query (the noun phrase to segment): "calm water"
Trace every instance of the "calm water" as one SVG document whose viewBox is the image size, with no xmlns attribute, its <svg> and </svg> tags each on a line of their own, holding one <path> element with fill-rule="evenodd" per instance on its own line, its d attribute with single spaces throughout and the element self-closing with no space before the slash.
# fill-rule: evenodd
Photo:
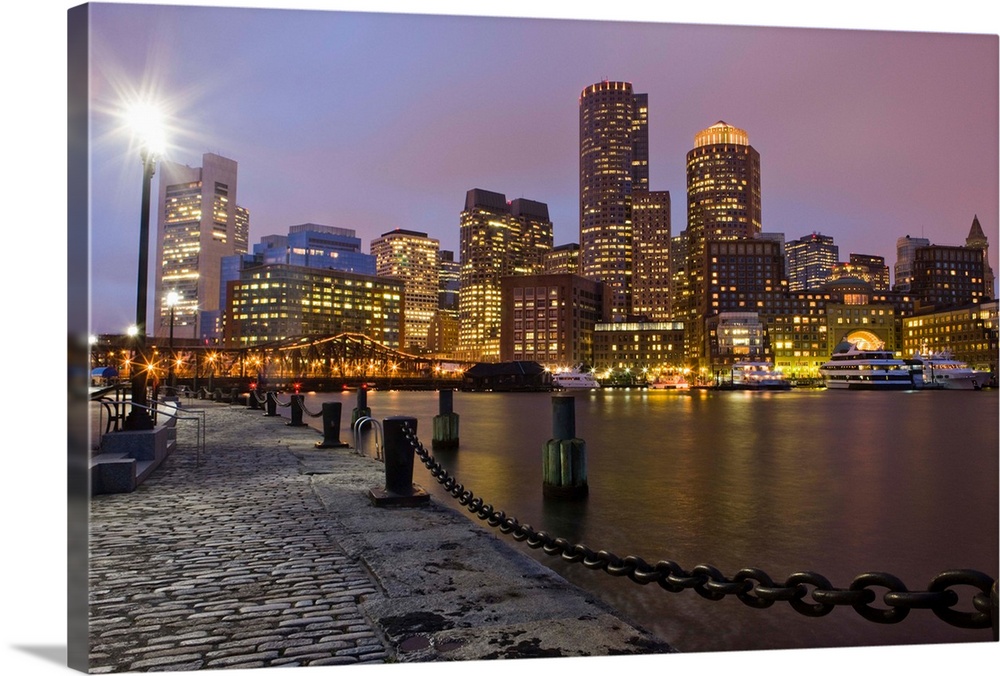
<svg viewBox="0 0 1000 676">
<path fill-rule="evenodd" d="M 433 453 L 457 480 L 496 508 L 550 534 L 623 556 L 635 554 L 650 562 L 671 558 L 687 570 L 709 563 L 730 577 L 743 567 L 760 567 L 779 583 L 795 571 L 814 571 L 828 578 L 835 587 L 846 587 L 860 572 L 883 571 L 897 576 L 912 590 L 922 590 L 939 571 L 966 567 L 997 576 L 998 560 L 998 392 L 833 392 L 818 390 L 769 393 L 608 390 L 575 394 L 577 435 L 586 441 L 590 495 L 583 502 L 563 502 L 542 498 L 541 450 L 551 434 L 551 393 L 454 393 L 454 411 L 460 415 L 460 450 Z M 684 652 L 981 641 L 993 640 L 990 630 L 953 629 L 928 610 L 914 610 L 900 624 L 881 625 L 862 619 L 852 608 L 840 606 L 823 618 L 807 618 L 780 602 L 767 609 L 750 609 L 734 597 L 709 602 L 690 590 L 678 594 L 560 561 L 492 530 L 497 536 L 613 605 Z M 404 414 L 418 418 L 418 435 L 429 449 L 439 400 L 436 392 L 369 391 L 368 404 L 377 419 Z M 350 441 L 349 418 L 357 399 L 353 394 L 308 394 L 305 407 L 319 413 L 322 401 L 337 398 L 343 402 L 342 440 Z M 441 502 L 462 510 L 417 461 L 415 480 Z M 972 609 L 967 588 L 959 588 L 962 611 Z M 320 429 L 320 420 L 306 416 L 306 421 Z"/>
</svg>

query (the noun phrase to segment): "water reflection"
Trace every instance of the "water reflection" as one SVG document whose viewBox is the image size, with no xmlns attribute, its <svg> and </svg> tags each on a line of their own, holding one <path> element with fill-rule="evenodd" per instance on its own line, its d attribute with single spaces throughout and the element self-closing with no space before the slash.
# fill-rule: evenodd
<svg viewBox="0 0 1000 676">
<path fill-rule="evenodd" d="M 455 393 L 454 410 L 461 416 L 459 450 L 434 453 L 439 462 L 479 497 L 539 530 L 621 556 L 635 554 L 651 562 L 670 558 L 688 569 L 707 562 L 729 575 L 746 566 L 761 567 L 779 582 L 795 571 L 815 570 L 842 587 L 863 571 L 889 571 L 913 589 L 923 589 L 938 572 L 953 568 L 970 568 L 997 575 L 998 418 L 997 392 L 676 392 L 631 390 L 590 392 L 576 396 L 576 434 L 587 442 L 590 495 L 583 501 L 565 502 L 542 499 L 541 451 L 552 432 L 550 394 Z M 980 641 L 991 640 L 991 633 L 952 628 L 927 611 L 915 611 L 899 625 L 875 625 L 843 607 L 823 618 L 804 618 L 782 603 L 768 610 L 750 609 L 734 598 L 711 603 L 691 592 L 673 594 L 563 562 L 510 540 L 511 544 L 613 604 L 683 651 Z M 434 392 L 372 392 L 367 397 L 375 418 L 406 414 L 418 417 L 420 437 L 428 448 L 438 401 Z M 414 479 L 443 503 L 456 505 L 419 464 Z M 312 395 L 306 406 L 316 411 L 323 396 Z M 344 402 L 344 417 L 349 420 L 351 406 Z"/>
</svg>

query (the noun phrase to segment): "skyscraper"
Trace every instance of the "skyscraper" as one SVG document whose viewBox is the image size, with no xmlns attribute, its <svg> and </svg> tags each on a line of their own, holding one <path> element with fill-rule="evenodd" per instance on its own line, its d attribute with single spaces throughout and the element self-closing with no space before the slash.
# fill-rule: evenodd
<svg viewBox="0 0 1000 676">
<path fill-rule="evenodd" d="M 830 279 L 839 257 L 839 248 L 831 237 L 815 232 L 785 244 L 785 255 L 787 263 L 788 287 L 789 291 L 817 290 Z"/>
<path fill-rule="evenodd" d="M 220 309 L 220 268 L 222 257 L 247 253 L 249 233 L 249 213 L 237 204 L 237 163 L 233 160 L 209 153 L 202 156 L 202 167 L 195 168 L 168 161 L 161 162 L 160 168 L 158 221 L 153 329 L 156 336 L 166 336 L 170 333 L 171 311 L 166 302 L 168 293 L 176 292 L 178 300 L 173 309 L 173 332 L 177 338 L 192 338 L 215 333 L 216 326 L 208 326 L 205 317 L 218 316 Z"/>
<path fill-rule="evenodd" d="M 439 240 L 431 238 L 425 233 L 401 229 L 395 229 L 371 241 L 371 253 L 376 258 L 377 276 L 396 278 L 404 283 L 404 331 L 407 349 L 422 349 L 426 347 L 428 330 L 439 304 L 439 267 L 438 262 Z"/>
<path fill-rule="evenodd" d="M 703 361 L 704 320 L 708 315 L 706 242 L 752 238 L 761 232 L 760 154 L 750 145 L 747 132 L 721 121 L 695 135 L 693 148 L 686 156 L 687 192 L 687 274 L 685 278 L 686 289 L 681 293 L 685 306 L 677 314 L 685 322 L 687 358 L 693 362 Z"/>
<path fill-rule="evenodd" d="M 460 256 L 461 264 L 459 306 L 460 321 L 459 358 L 470 361 L 498 361 L 500 357 L 501 278 L 517 274 L 535 274 L 543 272 L 544 256 L 552 247 L 552 225 L 548 218 L 548 208 L 544 203 L 521 199 L 508 202 L 503 194 L 480 189 L 467 191 L 465 207 L 460 216 Z"/>
<path fill-rule="evenodd" d="M 985 297 L 989 299 L 995 298 L 995 276 L 989 263 L 988 248 L 988 240 L 981 227 L 977 215 L 974 215 L 969 234 L 966 240 L 966 246 L 970 248 L 981 250 L 983 255 L 984 275 Z"/>
<path fill-rule="evenodd" d="M 649 190 L 648 95 L 634 93 L 631 83 L 604 81 L 584 88 L 579 101 L 580 183 L 580 235 L 582 275 L 605 283 L 610 293 L 612 319 L 624 319 L 630 312 L 633 266 L 632 194 L 635 189 Z"/>
<path fill-rule="evenodd" d="M 913 238 L 908 235 L 897 239 L 896 246 L 897 256 L 894 268 L 894 278 L 893 289 L 902 292 L 910 292 L 913 274 L 913 265 L 916 249 L 930 245 L 929 239 L 923 238 Z"/>
<path fill-rule="evenodd" d="M 632 279 L 632 291 L 631 314 L 644 318 L 648 321 L 659 322 L 670 320 L 671 314 L 671 239 L 670 196 L 669 191 L 653 191 L 639 190 L 633 192 L 633 253 L 634 267 Z"/>
</svg>

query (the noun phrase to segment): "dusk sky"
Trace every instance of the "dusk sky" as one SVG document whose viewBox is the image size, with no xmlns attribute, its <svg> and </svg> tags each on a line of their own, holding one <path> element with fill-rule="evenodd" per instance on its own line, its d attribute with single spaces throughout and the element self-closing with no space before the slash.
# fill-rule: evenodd
<svg viewBox="0 0 1000 676">
<path fill-rule="evenodd" d="M 96 4 L 92 16 L 93 204 L 92 332 L 120 332 L 133 322 L 141 164 L 117 114 L 126 99 L 142 90 L 156 95 L 170 111 L 169 159 L 198 167 L 204 152 L 215 152 L 239 162 L 237 202 L 251 211 L 251 245 L 267 234 L 286 234 L 289 226 L 309 222 L 355 229 L 367 253 L 371 239 L 396 227 L 424 231 L 458 254 L 459 216 L 467 189 L 480 188 L 548 203 L 557 245 L 578 241 L 578 98 L 583 87 L 603 79 L 625 80 L 649 96 L 650 189 L 671 191 L 673 233 L 686 228 L 685 157 L 697 132 L 721 120 L 745 129 L 762 158 L 763 229 L 793 239 L 815 232 L 835 237 L 843 261 L 853 252 L 881 255 L 893 265 L 896 239 L 907 234 L 941 244 L 962 245 L 975 214 L 991 240 L 991 261 L 995 269 L 998 225 L 997 36 L 985 35 L 718 26 L 560 19 L 488 18 L 288 10 Z"/>
</svg>

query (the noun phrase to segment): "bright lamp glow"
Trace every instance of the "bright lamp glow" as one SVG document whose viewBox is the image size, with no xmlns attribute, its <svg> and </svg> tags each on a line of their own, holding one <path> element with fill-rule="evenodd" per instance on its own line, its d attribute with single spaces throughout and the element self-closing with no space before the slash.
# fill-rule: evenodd
<svg viewBox="0 0 1000 676">
<path fill-rule="evenodd" d="M 161 155 L 166 149 L 166 140 L 164 118 L 161 110 L 155 105 L 143 102 L 131 105 L 127 110 L 125 116 L 129 126 L 140 143 L 149 151 L 155 155 Z"/>
<path fill-rule="evenodd" d="M 167 294 L 166 301 L 168 307 L 174 307 L 179 303 L 180 299 L 180 294 L 176 291 L 171 291 Z"/>
</svg>

